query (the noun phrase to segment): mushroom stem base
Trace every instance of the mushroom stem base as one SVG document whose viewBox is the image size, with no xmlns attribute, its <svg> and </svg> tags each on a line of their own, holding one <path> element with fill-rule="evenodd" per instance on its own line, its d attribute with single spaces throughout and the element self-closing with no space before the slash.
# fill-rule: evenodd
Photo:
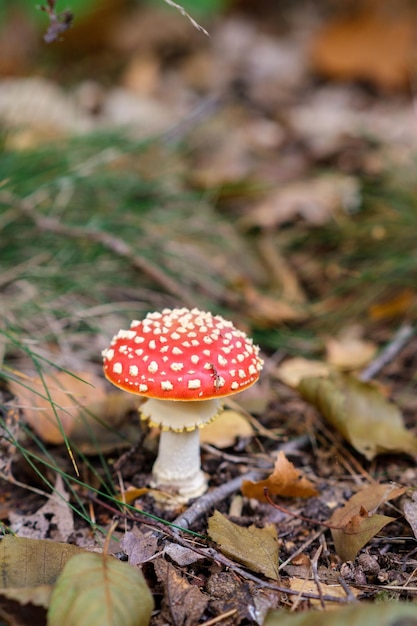
<svg viewBox="0 0 417 626">
<path fill-rule="evenodd" d="M 180 497 L 185 501 L 199 496 L 207 490 L 207 479 L 200 466 L 199 429 L 181 433 L 170 431 L 161 431 L 158 456 L 153 467 L 153 474 L 152 485 L 160 487 L 165 485 L 175 489 Z"/>
</svg>

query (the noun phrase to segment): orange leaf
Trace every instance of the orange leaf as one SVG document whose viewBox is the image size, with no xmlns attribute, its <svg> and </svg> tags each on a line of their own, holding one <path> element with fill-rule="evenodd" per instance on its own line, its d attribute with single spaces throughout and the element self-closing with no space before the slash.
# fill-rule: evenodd
<svg viewBox="0 0 417 626">
<path fill-rule="evenodd" d="M 288 460 L 283 452 L 279 452 L 273 473 L 267 479 L 256 482 L 250 481 L 244 481 L 242 484 L 242 492 L 245 497 L 254 498 L 262 502 L 267 502 L 264 493 L 264 489 L 267 488 L 270 495 L 275 495 L 287 497 L 302 497 L 304 498 L 316 496 L 318 493 L 311 481 L 305 477 L 303 473 L 298 469 Z"/>
</svg>

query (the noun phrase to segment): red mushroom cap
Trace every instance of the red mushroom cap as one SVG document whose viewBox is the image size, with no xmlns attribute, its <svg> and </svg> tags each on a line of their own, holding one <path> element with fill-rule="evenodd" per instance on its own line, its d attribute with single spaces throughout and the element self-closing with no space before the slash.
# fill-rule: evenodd
<svg viewBox="0 0 417 626">
<path fill-rule="evenodd" d="M 203 400 L 227 396 L 245 389 L 257 381 L 263 364 L 259 356 L 259 349 L 244 332 L 235 328 L 233 324 L 220 316 L 194 309 L 179 308 L 155 313 L 150 313 L 141 321 L 133 321 L 129 330 L 121 330 L 113 339 L 109 348 L 103 351 L 105 376 L 115 385 L 125 390 L 151 398 L 171 400 Z"/>
</svg>

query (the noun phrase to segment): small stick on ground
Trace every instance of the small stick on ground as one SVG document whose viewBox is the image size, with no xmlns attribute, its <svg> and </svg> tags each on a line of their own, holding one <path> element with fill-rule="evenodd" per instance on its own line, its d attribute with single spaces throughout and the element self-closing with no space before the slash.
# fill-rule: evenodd
<svg viewBox="0 0 417 626">
<path fill-rule="evenodd" d="M 259 472 L 252 471 L 240 476 L 239 476 L 203 495 L 182 514 L 173 521 L 173 525 L 188 529 L 195 523 L 197 519 L 204 515 L 211 509 L 224 500 L 232 494 L 240 489 L 241 485 L 244 480 L 258 480 L 264 475 Z"/>
<path fill-rule="evenodd" d="M 408 324 L 404 324 L 398 329 L 393 338 L 380 353 L 362 372 L 359 377 L 362 382 L 368 382 L 373 378 L 400 353 L 414 334 L 414 328 Z"/>
</svg>

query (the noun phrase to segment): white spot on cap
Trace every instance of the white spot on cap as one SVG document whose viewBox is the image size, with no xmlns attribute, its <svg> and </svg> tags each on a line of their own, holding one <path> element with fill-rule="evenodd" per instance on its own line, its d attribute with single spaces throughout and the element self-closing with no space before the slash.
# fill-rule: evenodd
<svg viewBox="0 0 417 626">
<path fill-rule="evenodd" d="M 244 355 L 243 354 L 239 354 L 237 355 L 237 359 L 239 362 L 243 362 L 245 359 Z"/>
<path fill-rule="evenodd" d="M 171 339 L 176 340 L 180 339 L 181 337 L 181 335 L 179 333 L 175 332 L 174 331 L 171 335 Z"/>
<path fill-rule="evenodd" d="M 209 344 L 213 343 L 213 342 L 212 338 L 206 335 L 207 336 L 203 336 L 203 339 L 204 343 Z"/>
<path fill-rule="evenodd" d="M 114 350 L 112 349 L 108 349 L 103 351 L 103 357 L 105 357 L 109 361 L 113 359 L 114 355 Z"/>
<path fill-rule="evenodd" d="M 238 382 L 234 381 L 231 385 L 231 389 L 234 390 L 238 389 L 239 387 L 239 386 Z"/>
<path fill-rule="evenodd" d="M 238 372 L 239 377 L 243 379 L 244 378 L 246 378 L 246 374 L 245 370 L 241 369 L 239 369 Z"/>
<path fill-rule="evenodd" d="M 123 370 L 122 365 L 120 362 L 115 362 L 112 368 L 112 371 L 116 374 L 121 374 Z"/>
<path fill-rule="evenodd" d="M 175 346 L 172 350 L 172 352 L 174 355 L 178 355 L 183 354 L 183 352 L 180 348 L 176 347 Z"/>
<path fill-rule="evenodd" d="M 183 369 L 184 365 L 183 363 L 175 362 L 173 363 L 171 363 L 170 368 L 171 370 L 176 371 L 180 371 Z"/>
<path fill-rule="evenodd" d="M 144 337 L 140 336 L 136 336 L 134 340 L 134 342 L 139 344 L 144 342 L 145 341 Z"/>
<path fill-rule="evenodd" d="M 211 351 L 207 349 L 205 349 L 204 351 L 203 349 L 203 354 L 209 357 L 211 356 Z"/>
<path fill-rule="evenodd" d="M 129 374 L 132 376 L 137 376 L 139 372 L 138 367 L 135 365 L 131 365 L 129 368 Z"/>
<path fill-rule="evenodd" d="M 156 373 L 158 370 L 158 363 L 155 361 L 151 361 L 147 368 L 149 373 Z"/>
<path fill-rule="evenodd" d="M 152 350 L 156 348 L 156 344 L 155 340 L 152 339 L 153 340 L 149 341 L 149 344 L 148 345 L 149 349 L 153 349 Z"/>
<path fill-rule="evenodd" d="M 198 379 L 192 379 L 188 381 L 188 385 L 187 385 L 189 389 L 199 389 L 201 386 L 201 381 Z"/>
<path fill-rule="evenodd" d="M 228 360 L 221 355 L 219 355 L 218 358 L 218 363 L 223 366 L 227 365 Z"/>
<path fill-rule="evenodd" d="M 199 362 L 200 358 L 198 355 L 192 355 L 190 360 L 193 364 L 197 364 Z"/>
<path fill-rule="evenodd" d="M 142 356 L 143 352 L 144 352 L 143 349 L 137 349 L 136 351 L 135 349 L 135 354 L 138 356 Z"/>
<path fill-rule="evenodd" d="M 165 391 L 169 391 L 173 389 L 173 384 L 169 381 L 161 381 L 161 389 Z"/>
<path fill-rule="evenodd" d="M 248 371 L 250 375 L 255 375 L 257 373 L 257 369 L 254 364 L 250 364 L 248 370 Z"/>
<path fill-rule="evenodd" d="M 128 330 L 120 330 L 117 335 L 117 338 L 121 338 L 132 339 L 136 336 L 136 331 Z"/>
</svg>

